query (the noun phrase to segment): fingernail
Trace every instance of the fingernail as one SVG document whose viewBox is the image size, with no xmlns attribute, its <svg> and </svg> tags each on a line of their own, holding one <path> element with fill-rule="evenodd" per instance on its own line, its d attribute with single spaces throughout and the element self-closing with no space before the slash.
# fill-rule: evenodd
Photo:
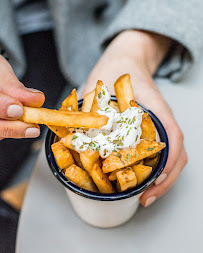
<svg viewBox="0 0 203 253">
<path fill-rule="evenodd" d="M 42 93 L 43 95 L 43 92 L 33 88 L 27 88 L 26 86 L 26 90 L 36 93 Z"/>
<path fill-rule="evenodd" d="M 27 128 L 25 132 L 25 137 L 30 138 L 38 137 L 40 134 L 40 130 L 37 128 L 33 128 L 35 127 L 31 128 Z"/>
<path fill-rule="evenodd" d="M 144 206 L 147 207 L 153 203 L 156 199 L 156 197 L 154 196 L 150 197 L 146 200 L 146 201 Z"/>
<path fill-rule="evenodd" d="M 22 107 L 18 105 L 10 105 L 7 110 L 7 116 L 11 118 L 19 118 L 23 115 L 23 111 L 24 112 Z"/>
<path fill-rule="evenodd" d="M 166 179 L 167 175 L 168 174 L 163 173 L 165 174 L 161 174 L 157 179 L 155 182 L 155 185 L 158 185 Z"/>
</svg>

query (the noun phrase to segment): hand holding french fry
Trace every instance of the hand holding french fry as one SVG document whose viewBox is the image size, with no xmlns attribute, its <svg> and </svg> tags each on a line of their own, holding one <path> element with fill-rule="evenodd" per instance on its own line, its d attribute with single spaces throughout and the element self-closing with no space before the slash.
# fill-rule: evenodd
<svg viewBox="0 0 203 253">
<path fill-rule="evenodd" d="M 45 97 L 43 93 L 35 89 L 26 88 L 17 78 L 14 73 L 9 63 L 5 59 L 5 58 L 0 55 L 0 105 L 1 103 L 0 110 L 0 140 L 4 138 L 17 138 L 15 139 L 24 138 L 31 138 L 38 137 L 40 133 L 40 130 L 38 125 L 30 123 L 25 123 L 18 120 L 23 114 L 23 106 L 37 107 L 41 107 L 44 103 Z"/>
</svg>

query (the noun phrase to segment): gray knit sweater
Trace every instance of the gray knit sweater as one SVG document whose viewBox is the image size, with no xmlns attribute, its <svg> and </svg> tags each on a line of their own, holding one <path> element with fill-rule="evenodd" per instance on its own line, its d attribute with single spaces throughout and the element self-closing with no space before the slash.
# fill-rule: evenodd
<svg viewBox="0 0 203 253">
<path fill-rule="evenodd" d="M 119 0 L 115 1 L 109 0 L 48 0 L 48 4 L 51 12 L 55 37 L 61 70 L 67 80 L 71 80 L 75 85 L 79 85 L 85 82 L 91 70 L 101 55 L 105 47 L 112 38 L 122 31 L 128 29 L 140 29 L 155 32 L 169 37 L 175 40 L 176 44 L 170 54 L 157 71 L 156 75 L 170 78 L 174 81 L 180 80 L 184 75 L 193 62 L 195 62 L 200 54 L 203 44 L 203 17 L 202 13 L 203 7 L 203 0 L 197 0 L 182 1 L 178 0 L 135 0 L 123 1 Z M 15 17 L 13 7 L 10 1 L 0 0 L 0 48 L 6 49 L 15 73 L 19 78 L 23 75 L 26 65 L 22 47 L 15 21 Z"/>
</svg>

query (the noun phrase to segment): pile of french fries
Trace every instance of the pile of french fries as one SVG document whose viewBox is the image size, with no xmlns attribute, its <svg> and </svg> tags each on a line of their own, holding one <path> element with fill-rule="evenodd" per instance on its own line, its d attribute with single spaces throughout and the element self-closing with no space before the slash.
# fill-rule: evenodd
<svg viewBox="0 0 203 253">
<path fill-rule="evenodd" d="M 46 124 L 57 136 L 58 140 L 51 147 L 60 171 L 71 181 L 81 188 L 94 192 L 99 192 L 104 194 L 108 194 L 125 191 L 139 185 L 149 177 L 158 162 L 160 151 L 165 147 L 165 143 L 160 142 L 156 142 L 156 129 L 150 117 L 147 113 L 143 113 L 141 127 L 142 133 L 140 143 L 135 147 L 120 150 L 117 152 L 113 152 L 105 159 L 101 158 L 98 151 L 94 151 L 90 148 L 85 151 L 78 153 L 75 148 L 72 142 L 74 133 L 70 132 L 71 127 L 84 129 L 93 128 L 98 129 L 107 124 L 108 119 L 107 117 L 96 113 L 99 108 L 97 98 L 103 84 L 101 81 L 98 81 L 95 89 L 84 97 L 81 111 L 78 111 L 78 102 L 75 88 L 68 97 L 63 102 L 61 107 L 58 111 L 41 108 L 33 108 L 25 107 L 24 114 L 21 120 L 28 123 Z M 120 77 L 114 85 L 117 102 L 111 100 L 110 105 L 118 112 L 123 112 L 130 107 L 138 107 L 134 95 L 129 75 L 127 74 Z"/>
</svg>

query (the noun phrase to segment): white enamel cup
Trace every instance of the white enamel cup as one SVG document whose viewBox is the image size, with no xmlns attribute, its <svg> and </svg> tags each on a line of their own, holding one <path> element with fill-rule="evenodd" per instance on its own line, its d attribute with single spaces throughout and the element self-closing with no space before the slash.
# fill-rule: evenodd
<svg viewBox="0 0 203 253">
<path fill-rule="evenodd" d="M 139 205 L 139 197 L 143 191 L 150 187 L 159 176 L 163 170 L 166 164 L 168 156 L 168 152 L 169 148 L 167 135 L 165 130 L 163 126 L 157 117 L 149 110 L 140 105 L 139 105 L 143 110 L 149 114 L 153 121 L 155 125 L 157 132 L 157 139 L 161 141 L 166 143 L 166 147 L 161 151 L 159 160 L 156 167 L 148 178 L 144 182 L 137 186 L 129 190 L 123 192 L 111 194 L 104 194 L 92 192 L 86 190 L 79 187 L 65 177 L 64 173 L 60 171 L 58 166 L 56 162 L 52 151 L 51 146 L 54 142 L 55 138 L 55 134 L 49 129 L 46 138 L 45 148 L 47 160 L 52 171 L 54 175 L 65 187 L 68 196 L 73 208 L 79 217 L 86 222 L 91 225 L 97 227 L 106 228 L 110 228 L 118 226 L 128 221 L 135 213 Z M 83 100 L 79 100 L 78 104 L 80 109 L 82 105 Z M 116 101 L 115 95 L 110 99 Z"/>
</svg>

